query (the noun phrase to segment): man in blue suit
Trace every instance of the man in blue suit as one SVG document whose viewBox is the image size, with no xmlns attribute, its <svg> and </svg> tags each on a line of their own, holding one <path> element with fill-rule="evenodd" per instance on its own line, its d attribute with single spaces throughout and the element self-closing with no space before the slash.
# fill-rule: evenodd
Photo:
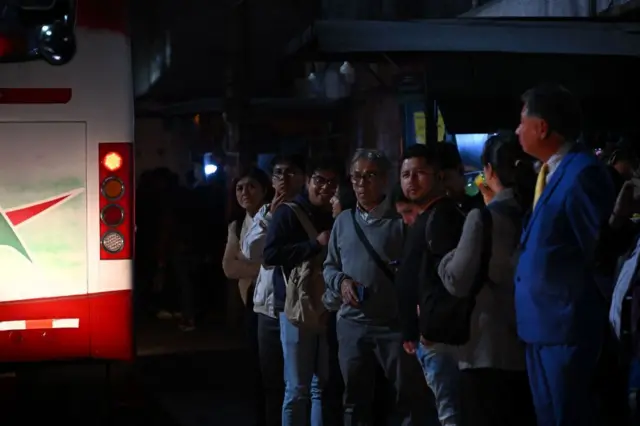
<svg viewBox="0 0 640 426">
<path fill-rule="evenodd" d="M 533 210 L 521 237 L 519 261 L 516 272 L 515 294 L 518 334 L 526 344 L 527 365 L 539 426 L 579 426 L 596 424 L 591 391 L 593 374 L 598 358 L 603 335 L 604 302 L 596 286 L 592 269 L 600 231 L 611 215 L 615 199 L 613 185 L 606 169 L 584 146 L 575 142 L 581 132 L 581 112 L 577 100 L 563 87 L 556 85 L 544 85 L 533 88 L 524 94 L 520 125 L 517 130 L 524 151 L 541 161 L 542 165 L 538 179 Z"/>
</svg>

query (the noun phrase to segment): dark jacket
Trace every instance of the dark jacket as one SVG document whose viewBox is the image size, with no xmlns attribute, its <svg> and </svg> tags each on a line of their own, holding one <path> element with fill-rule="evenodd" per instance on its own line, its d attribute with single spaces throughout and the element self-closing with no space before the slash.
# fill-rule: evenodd
<svg viewBox="0 0 640 426">
<path fill-rule="evenodd" d="M 437 284 L 443 286 L 437 270 L 439 262 L 443 257 L 457 246 L 466 217 L 453 200 L 445 198 L 434 204 L 419 216 L 409 230 L 405 244 L 401 263 L 396 276 L 396 286 L 398 293 L 399 317 L 403 335 L 404 341 L 416 341 L 420 338 L 417 308 L 422 296 L 429 286 Z"/>
<path fill-rule="evenodd" d="M 286 293 L 286 287 L 280 266 L 288 276 L 294 267 L 315 256 L 322 250 L 322 246 L 314 239 L 310 239 L 303 226 L 298 219 L 294 211 L 288 205 L 280 205 L 274 213 L 267 233 L 263 255 L 263 260 L 266 265 L 279 267 L 274 272 L 273 277 L 275 306 L 277 310 L 283 310 Z M 318 233 L 331 230 L 333 223 L 331 212 L 317 207 L 310 203 L 307 193 L 296 196 L 293 202 L 302 208 L 307 214 Z"/>
</svg>

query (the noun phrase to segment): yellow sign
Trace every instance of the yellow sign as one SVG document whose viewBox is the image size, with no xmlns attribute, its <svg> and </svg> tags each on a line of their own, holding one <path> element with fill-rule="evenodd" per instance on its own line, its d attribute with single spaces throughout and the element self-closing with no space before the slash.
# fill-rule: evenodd
<svg viewBox="0 0 640 426">
<path fill-rule="evenodd" d="M 414 113 L 414 123 L 416 143 L 421 144 L 426 144 L 426 127 L 425 114 L 422 110 Z M 444 141 L 445 137 L 445 126 L 444 121 L 442 115 L 438 109 L 437 132 L 438 142 Z"/>
</svg>

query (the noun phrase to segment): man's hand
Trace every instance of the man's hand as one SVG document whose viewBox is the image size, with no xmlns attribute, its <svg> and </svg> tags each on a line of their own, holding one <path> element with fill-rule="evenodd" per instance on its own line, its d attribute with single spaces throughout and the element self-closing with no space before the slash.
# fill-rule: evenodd
<svg viewBox="0 0 640 426">
<path fill-rule="evenodd" d="M 359 302 L 357 294 L 355 288 L 356 283 L 355 283 L 350 279 L 344 279 L 341 284 L 341 295 L 344 303 L 350 305 L 354 307 L 359 307 Z"/>
<path fill-rule="evenodd" d="M 279 205 L 285 200 L 285 196 L 286 196 L 285 192 L 280 192 L 276 191 L 276 193 L 270 205 L 269 209 L 271 214 L 273 214 Z"/>
<path fill-rule="evenodd" d="M 410 341 L 407 341 L 403 342 L 403 348 L 406 353 L 410 355 L 415 355 L 417 350 L 417 343 L 415 342 Z"/>
<path fill-rule="evenodd" d="M 316 239 L 321 246 L 325 246 L 328 244 L 330 236 L 330 231 L 327 231 L 325 230 L 318 235 Z"/>
</svg>

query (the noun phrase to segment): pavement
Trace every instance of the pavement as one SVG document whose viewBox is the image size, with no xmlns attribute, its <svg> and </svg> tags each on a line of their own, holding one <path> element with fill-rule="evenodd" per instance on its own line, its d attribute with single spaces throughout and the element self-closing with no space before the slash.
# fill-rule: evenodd
<svg viewBox="0 0 640 426">
<path fill-rule="evenodd" d="M 21 425 L 47 422 L 68 425 L 99 426 L 254 426 L 255 420 L 250 399 L 251 393 L 244 384 L 248 382 L 250 369 L 246 368 L 248 360 L 243 347 L 241 334 L 210 326 L 188 333 L 180 332 L 174 322 L 152 321 L 141 325 L 137 333 L 138 357 L 134 365 L 87 363 L 51 363 L 34 365 L 14 371 L 0 371 L 0 421 L 3 425 Z"/>
</svg>

